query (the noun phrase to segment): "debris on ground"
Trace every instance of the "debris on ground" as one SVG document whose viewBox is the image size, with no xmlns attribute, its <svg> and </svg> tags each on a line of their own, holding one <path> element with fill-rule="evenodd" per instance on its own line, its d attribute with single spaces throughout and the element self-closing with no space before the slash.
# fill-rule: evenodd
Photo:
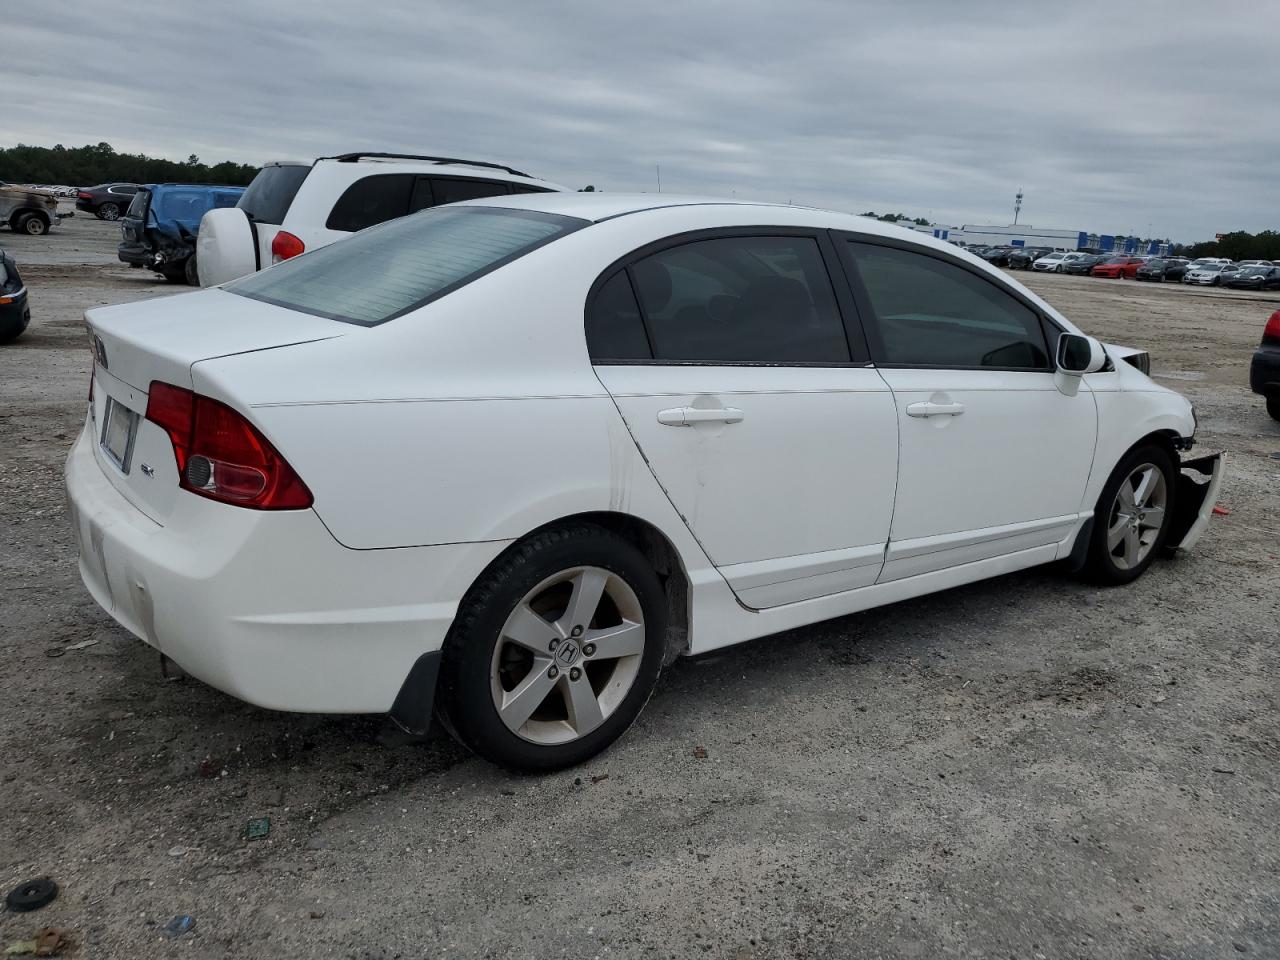
<svg viewBox="0 0 1280 960">
<path fill-rule="evenodd" d="M 693 751 L 693 757 L 697 759 L 707 759 L 708 753 L 704 746 L 696 746 Z"/>
<path fill-rule="evenodd" d="M 207 757 L 199 762 L 198 767 L 198 772 L 201 777 L 206 779 L 216 777 L 219 772 L 218 766 L 211 758 Z"/>
<path fill-rule="evenodd" d="M 592 784 L 597 784 L 606 780 L 608 780 L 610 775 L 607 773 L 597 775 L 593 775 L 590 779 Z"/>
<path fill-rule="evenodd" d="M 89 639 L 65 646 L 65 649 L 71 651 L 84 649 L 91 646 L 98 644 L 100 640 L 94 639 Z"/>
<path fill-rule="evenodd" d="M 5 950 L 6 956 L 25 955 L 33 955 L 39 957 L 55 957 L 62 948 L 68 944 L 63 932 L 55 928 L 46 927 L 40 929 L 33 940 L 16 941 L 8 946 Z"/>
<path fill-rule="evenodd" d="M 161 927 L 161 936 L 167 939 L 176 939 L 191 931 L 196 925 L 196 917 L 189 915 L 176 915 Z"/>
<path fill-rule="evenodd" d="M 9 891 L 5 899 L 8 910 L 15 912 L 27 912 L 39 909 L 56 899 L 58 892 L 57 884 L 50 878 L 43 877 L 25 881 Z"/>
<path fill-rule="evenodd" d="M 1212 511 L 1214 515 L 1221 516 L 1231 516 L 1231 510 L 1221 506 L 1215 506 Z"/>
<path fill-rule="evenodd" d="M 264 817 L 253 819 L 248 821 L 245 834 L 245 838 L 250 841 L 262 839 L 268 836 L 270 828 L 270 822 L 269 818 Z"/>
</svg>

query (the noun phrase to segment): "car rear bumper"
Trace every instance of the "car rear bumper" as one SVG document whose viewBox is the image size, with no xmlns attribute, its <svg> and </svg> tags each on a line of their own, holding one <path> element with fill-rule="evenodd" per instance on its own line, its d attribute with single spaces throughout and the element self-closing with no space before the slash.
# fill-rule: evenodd
<svg viewBox="0 0 1280 960">
<path fill-rule="evenodd" d="M 146 246 L 121 243 L 117 249 L 118 259 L 124 263 L 151 266 L 154 259 L 152 252 Z"/>
<path fill-rule="evenodd" d="M 1280 396 L 1280 345 L 1272 347 L 1264 345 L 1254 352 L 1250 370 L 1250 384 L 1253 392 L 1267 396 Z"/>
<path fill-rule="evenodd" d="M 182 494 L 165 527 L 149 519 L 119 494 L 93 455 L 94 435 L 87 425 L 67 458 L 66 479 L 69 517 L 77 540 L 81 577 L 96 602 L 125 628 L 197 678 L 237 698 L 265 708 L 302 712 L 376 713 L 389 711 L 421 656 L 439 650 L 469 581 L 507 545 L 501 542 L 380 550 L 350 550 L 336 542 L 313 511 L 253 511 Z"/>
</svg>

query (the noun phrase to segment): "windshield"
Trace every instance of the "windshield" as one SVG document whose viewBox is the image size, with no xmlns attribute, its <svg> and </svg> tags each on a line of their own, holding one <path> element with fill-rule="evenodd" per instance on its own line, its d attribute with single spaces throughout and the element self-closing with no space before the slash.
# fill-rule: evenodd
<svg viewBox="0 0 1280 960">
<path fill-rule="evenodd" d="M 1158 259 L 1147 261 L 1146 266 L 1154 268 L 1164 268 L 1166 265 L 1166 261 Z"/>
<path fill-rule="evenodd" d="M 1251 276 L 1260 275 L 1266 275 L 1272 268 L 1261 266 L 1248 266 L 1243 268 L 1239 272 L 1243 275 Z"/>
<path fill-rule="evenodd" d="M 1041 257 L 1041 259 L 1048 260 L 1060 260 L 1066 257 L 1066 253 L 1048 253 Z"/>
<path fill-rule="evenodd" d="M 480 206 L 441 206 L 368 228 L 339 243 L 335 243 L 230 283 L 224 288 L 232 293 L 319 316 L 370 327 L 400 316 L 450 292 L 558 238 L 587 225 L 585 220 L 539 212 Z"/>
<path fill-rule="evenodd" d="M 1107 264 L 1124 265 L 1128 263 L 1129 259 L 1126 257 L 1121 256 L 1119 257 L 1111 257 L 1104 262 Z"/>
</svg>

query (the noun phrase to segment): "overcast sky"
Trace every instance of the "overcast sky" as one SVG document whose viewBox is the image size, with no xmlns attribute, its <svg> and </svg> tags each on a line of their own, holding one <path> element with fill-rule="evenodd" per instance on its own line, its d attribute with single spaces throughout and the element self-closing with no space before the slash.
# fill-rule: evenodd
<svg viewBox="0 0 1280 960">
<path fill-rule="evenodd" d="M 4 25 L 2 142 L 79 145 L 107 141 L 120 150 L 207 161 L 301 159 L 354 149 L 399 150 L 496 160 L 575 188 L 589 183 L 610 191 L 655 190 L 659 163 L 663 191 L 750 197 L 852 211 L 899 211 L 953 224 L 1011 222 L 1014 193 L 1024 189 L 1023 224 L 1106 233 L 1147 233 L 1189 242 L 1232 229 L 1280 228 L 1280 60 L 1275 0 L 1239 0 L 1221 14 L 1212 2 L 1054 2 L 1050 0 L 898 0 L 891 2 L 792 0 L 663 3 L 453 2 L 226 0 L 128 6 L 99 0 L 45 0 Z"/>
</svg>

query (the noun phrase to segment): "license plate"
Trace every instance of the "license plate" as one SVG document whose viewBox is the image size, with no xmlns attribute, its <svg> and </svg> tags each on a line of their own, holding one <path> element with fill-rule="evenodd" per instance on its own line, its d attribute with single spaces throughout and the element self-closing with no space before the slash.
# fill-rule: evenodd
<svg viewBox="0 0 1280 960">
<path fill-rule="evenodd" d="M 138 415 L 112 398 L 107 398 L 101 441 L 101 445 L 106 454 L 126 475 L 129 471 L 130 461 L 138 419 Z"/>
</svg>

